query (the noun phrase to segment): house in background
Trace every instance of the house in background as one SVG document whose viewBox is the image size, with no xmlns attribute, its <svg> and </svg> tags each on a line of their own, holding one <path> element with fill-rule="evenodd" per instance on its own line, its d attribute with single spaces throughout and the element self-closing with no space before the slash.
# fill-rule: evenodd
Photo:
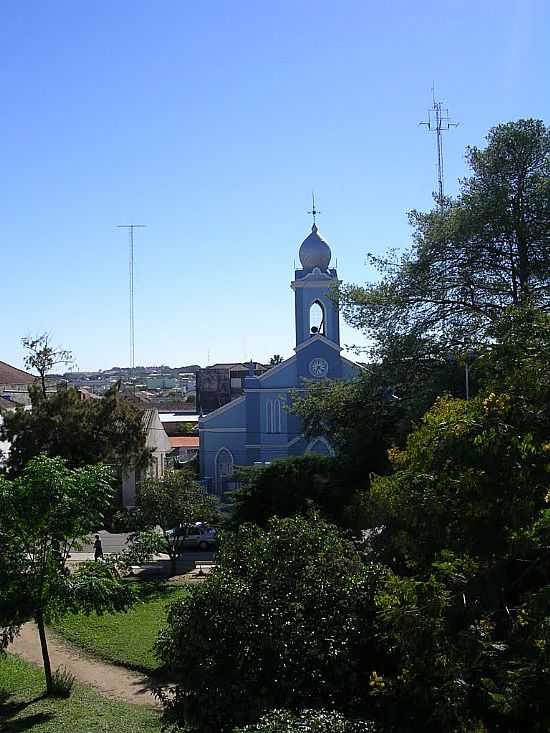
<svg viewBox="0 0 550 733">
<path fill-rule="evenodd" d="M 244 381 L 248 375 L 251 368 L 250 364 L 236 363 L 218 363 L 199 370 L 196 377 L 197 411 L 202 414 L 206 414 L 226 404 L 242 395 L 244 391 Z M 259 376 L 267 371 L 270 367 L 257 362 L 253 362 L 253 370 L 255 375 Z"/>
<path fill-rule="evenodd" d="M 18 404 L 11 400 L 0 397 L 0 429 L 3 422 L 3 415 L 7 412 L 14 412 Z M 0 441 L 0 471 L 5 467 L 9 456 L 10 444 L 8 441 Z"/>
<path fill-rule="evenodd" d="M 136 486 L 139 481 L 145 478 L 163 478 L 166 471 L 166 458 L 173 448 L 160 420 L 157 408 L 153 408 L 143 411 L 142 422 L 146 437 L 146 448 L 151 452 L 151 462 L 145 470 L 140 472 L 135 469 L 131 469 L 125 472 L 122 477 L 122 503 L 125 508 L 135 506 L 136 498 Z"/>
<path fill-rule="evenodd" d="M 193 412 L 179 411 L 167 412 L 159 411 L 159 417 L 164 429 L 168 436 L 177 436 L 188 435 L 194 433 L 199 434 L 197 430 L 199 415 Z"/>
<path fill-rule="evenodd" d="M 330 268 L 331 250 L 314 223 L 311 232 L 301 245 L 299 255 L 302 268 L 295 271 L 295 277 L 291 285 L 295 298 L 295 326 L 296 338 L 295 355 L 259 375 L 252 363 L 248 376 L 244 378 L 244 394 L 199 419 L 200 449 L 200 477 L 208 491 L 220 495 L 234 484 L 232 478 L 234 467 L 266 463 L 275 459 L 307 453 L 334 454 L 328 435 L 309 440 L 303 435 L 300 418 L 288 411 L 294 391 L 307 393 L 308 384 L 327 380 L 351 380 L 361 372 L 361 367 L 341 355 L 339 324 L 339 311 L 334 292 L 339 281 L 336 270 Z"/>
<path fill-rule="evenodd" d="M 199 450 L 199 436 L 198 435 L 173 436 L 169 436 L 169 441 L 172 448 L 171 459 L 173 456 L 174 462 L 176 467 L 180 467 L 192 461 L 198 456 Z"/>
<path fill-rule="evenodd" d="M 30 400 L 28 390 L 30 385 L 34 384 L 37 380 L 36 377 L 22 370 L 16 368 L 4 362 L 0 361 L 0 397 L 20 405 L 30 405 Z"/>
</svg>

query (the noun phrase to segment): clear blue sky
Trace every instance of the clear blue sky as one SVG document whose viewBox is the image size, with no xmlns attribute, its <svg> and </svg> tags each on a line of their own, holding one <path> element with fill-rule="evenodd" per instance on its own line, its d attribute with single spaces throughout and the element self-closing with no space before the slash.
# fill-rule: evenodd
<svg viewBox="0 0 550 733">
<path fill-rule="evenodd" d="M 417 2 L 404 1 L 224 2 L 141 1 L 5 0 L 0 8 L 1 172 L 1 360 L 22 366 L 21 336 L 49 331 L 55 342 L 73 351 L 80 370 L 129 364 L 127 235 L 115 226 L 131 222 L 148 224 L 136 237 L 136 364 L 180 364 L 264 358 L 276 353 L 291 356 L 294 340 L 293 297 L 289 284 L 299 245 L 310 229 L 310 192 L 314 188 L 321 211 L 319 227 L 331 245 L 342 279 L 362 282 L 374 276 L 365 264 L 366 252 L 406 246 L 410 240 L 406 211 L 430 208 L 435 181 L 435 137 L 417 125 L 430 105 L 432 80 L 460 126 L 445 138 L 447 192 L 453 193 L 466 171 L 463 152 L 467 144 L 481 144 L 490 126 L 521 117 L 549 118 L 550 4 L 544 0 Z M 345 344 L 361 343 L 361 335 L 343 328 Z"/>
</svg>

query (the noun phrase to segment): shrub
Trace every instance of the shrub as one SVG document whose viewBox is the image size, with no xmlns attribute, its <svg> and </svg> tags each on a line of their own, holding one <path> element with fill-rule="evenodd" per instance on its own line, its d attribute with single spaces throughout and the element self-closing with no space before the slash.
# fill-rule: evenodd
<svg viewBox="0 0 550 733">
<path fill-rule="evenodd" d="M 218 567 L 201 586 L 195 587 L 189 597 L 171 605 L 167 628 L 161 633 L 157 646 L 158 655 L 171 669 L 176 683 L 173 693 L 164 700 L 168 719 L 207 733 L 231 730 L 234 726 L 253 722 L 270 709 L 286 707 L 351 709 L 369 687 L 369 676 L 379 665 L 373 659 L 374 597 L 383 573 L 377 566 L 363 564 L 352 544 L 344 539 L 336 527 L 316 518 L 295 517 L 288 519 L 271 519 L 266 531 L 254 525 L 242 525 L 234 535 L 227 535 L 221 548 Z"/>
<path fill-rule="evenodd" d="M 68 698 L 71 694 L 75 681 L 75 676 L 68 670 L 64 667 L 60 667 L 52 673 L 52 688 L 50 694 L 52 697 Z"/>
<path fill-rule="evenodd" d="M 379 730 L 372 721 L 348 720 L 342 714 L 335 711 L 321 710 L 304 710 L 297 713 L 282 709 L 272 711 L 261 718 L 257 723 L 234 729 L 234 733 L 375 733 Z"/>
</svg>

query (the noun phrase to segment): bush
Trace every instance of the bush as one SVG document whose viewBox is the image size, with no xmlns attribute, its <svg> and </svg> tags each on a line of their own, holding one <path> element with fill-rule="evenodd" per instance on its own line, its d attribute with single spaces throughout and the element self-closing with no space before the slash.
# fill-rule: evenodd
<svg viewBox="0 0 550 733">
<path fill-rule="evenodd" d="M 235 527 L 244 522 L 253 522 L 263 527 L 267 526 L 269 519 L 274 516 L 285 517 L 306 513 L 312 504 L 319 508 L 327 520 L 342 526 L 349 526 L 346 515 L 346 509 L 352 501 L 354 492 L 354 482 L 343 481 L 341 465 L 337 459 L 315 455 L 307 455 L 273 461 L 270 466 L 244 468 L 239 471 L 238 477 L 241 483 L 241 488 L 233 494 L 234 506 L 232 523 Z"/>
<path fill-rule="evenodd" d="M 172 695 L 164 700 L 168 719 L 206 733 L 232 730 L 234 726 L 253 722 L 268 710 L 290 706 L 300 708 L 331 707 L 354 713 L 354 705 L 369 688 L 369 677 L 378 666 L 372 640 L 374 597 L 383 573 L 377 566 L 363 564 L 352 544 L 344 539 L 336 527 L 316 518 L 295 517 L 290 519 L 271 519 L 266 531 L 254 525 L 242 525 L 234 535 L 226 535 L 220 553 L 218 566 L 205 583 L 193 589 L 193 594 L 170 607 L 167 628 L 161 633 L 157 646 L 158 655 L 172 671 L 176 684 Z"/>
<path fill-rule="evenodd" d="M 372 721 L 348 720 L 340 713 L 334 711 L 320 710 L 306 710 L 296 713 L 284 710 L 275 710 L 264 716 L 256 723 L 235 729 L 233 733 L 376 733 L 378 729 Z"/>
<path fill-rule="evenodd" d="M 66 698 L 70 697 L 76 679 L 72 673 L 64 667 L 60 667 L 52 673 L 52 687 L 50 695 L 54 697 Z"/>
</svg>

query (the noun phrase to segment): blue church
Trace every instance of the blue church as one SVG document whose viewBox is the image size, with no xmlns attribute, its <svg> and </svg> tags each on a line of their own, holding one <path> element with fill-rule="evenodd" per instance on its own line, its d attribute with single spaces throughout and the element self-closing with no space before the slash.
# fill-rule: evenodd
<svg viewBox="0 0 550 733">
<path fill-rule="evenodd" d="M 295 319 L 296 343 L 294 355 L 259 377 L 252 374 L 245 378 L 243 395 L 199 419 L 200 451 L 200 472 L 202 481 L 210 493 L 221 495 L 225 489 L 231 487 L 234 468 L 269 462 L 275 459 L 311 453 L 327 455 L 333 454 L 329 436 L 307 440 L 302 433 L 300 418 L 288 412 L 292 391 L 307 391 L 307 382 L 329 379 L 350 380 L 360 372 L 361 367 L 341 355 L 338 306 L 334 298 L 334 288 L 338 283 L 337 270 L 330 268 L 331 250 L 314 223 L 311 232 L 300 246 L 299 257 L 302 268 L 295 271 L 295 277 L 291 285 L 295 295 Z"/>
</svg>

